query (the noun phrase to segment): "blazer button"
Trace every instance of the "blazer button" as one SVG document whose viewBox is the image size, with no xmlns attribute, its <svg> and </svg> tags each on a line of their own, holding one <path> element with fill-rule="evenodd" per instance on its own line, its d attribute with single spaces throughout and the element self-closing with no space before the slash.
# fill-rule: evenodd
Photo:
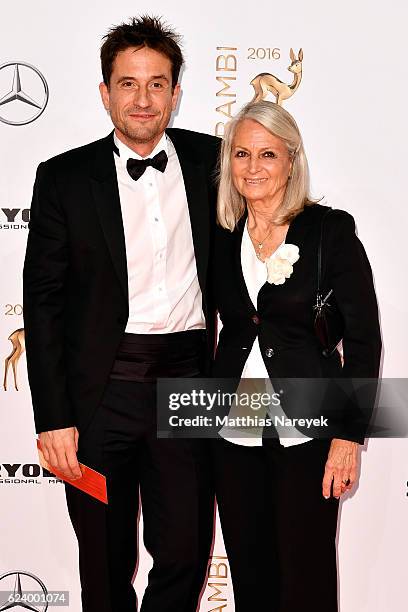
<svg viewBox="0 0 408 612">
<path fill-rule="evenodd" d="M 252 318 L 253 323 L 257 325 L 261 324 L 260 323 L 260 319 L 258 315 L 253 315 Z"/>
<path fill-rule="evenodd" d="M 273 356 L 274 355 L 274 351 L 271 347 L 265 349 L 265 356 L 269 358 Z"/>
</svg>

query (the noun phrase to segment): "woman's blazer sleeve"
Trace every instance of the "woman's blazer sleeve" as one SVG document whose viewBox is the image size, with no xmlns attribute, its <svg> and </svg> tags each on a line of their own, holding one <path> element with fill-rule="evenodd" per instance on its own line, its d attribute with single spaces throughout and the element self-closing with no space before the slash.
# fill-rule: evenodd
<svg viewBox="0 0 408 612">
<path fill-rule="evenodd" d="M 323 242 L 323 252 L 328 253 L 327 270 L 324 283 L 328 289 L 332 288 L 338 306 L 344 319 L 343 349 L 344 360 L 343 376 L 357 378 L 377 378 L 379 373 L 382 346 L 377 301 L 375 292 L 371 267 L 364 248 L 355 232 L 355 220 L 348 212 L 335 210 L 327 218 L 327 225 L 324 231 L 326 249 Z"/>
<path fill-rule="evenodd" d="M 342 377 L 347 388 L 346 433 L 342 437 L 363 443 L 368 430 L 375 402 L 380 365 L 382 345 L 377 301 L 375 292 L 371 267 L 364 248 L 355 232 L 355 222 L 353 217 L 344 211 L 335 211 L 328 216 L 328 223 L 324 230 L 325 244 L 323 251 L 327 256 L 327 270 L 325 276 L 325 285 L 332 290 L 344 320 L 343 345 L 344 364 L 342 371 Z"/>
</svg>

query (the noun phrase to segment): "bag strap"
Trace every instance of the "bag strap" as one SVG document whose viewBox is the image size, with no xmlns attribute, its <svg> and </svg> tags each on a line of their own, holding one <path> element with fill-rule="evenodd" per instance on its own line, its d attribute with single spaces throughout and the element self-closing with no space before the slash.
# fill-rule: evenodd
<svg viewBox="0 0 408 612">
<path fill-rule="evenodd" d="M 326 210 L 321 219 L 320 231 L 320 235 L 318 248 L 317 263 L 317 296 L 321 298 L 321 292 L 322 270 L 322 251 L 323 229 L 324 221 L 326 217 L 329 213 L 333 211 L 331 207 L 327 210 Z"/>
</svg>

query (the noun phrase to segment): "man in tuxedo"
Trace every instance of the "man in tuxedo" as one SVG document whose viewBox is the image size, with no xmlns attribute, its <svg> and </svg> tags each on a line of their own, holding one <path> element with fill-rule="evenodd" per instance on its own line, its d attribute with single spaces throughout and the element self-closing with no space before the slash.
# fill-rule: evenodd
<svg viewBox="0 0 408 612">
<path fill-rule="evenodd" d="M 156 382 L 159 377 L 191 377 L 206 374 L 214 344 L 214 312 L 208 290 L 208 260 L 214 223 L 216 194 L 214 175 L 219 141 L 215 137 L 179 129 L 166 129 L 181 93 L 178 78 L 183 59 L 176 34 L 158 19 L 145 16 L 110 29 L 101 48 L 103 82 L 100 86 L 102 101 L 116 129 L 107 137 L 40 163 L 35 181 L 24 273 L 24 306 L 28 369 L 36 426 L 47 460 L 70 478 L 81 478 L 78 460 L 107 475 L 108 506 L 67 484 L 66 493 L 69 513 L 79 544 L 79 562 L 84 612 L 135 612 L 136 597 L 132 582 L 137 562 L 137 520 L 140 492 L 144 522 L 144 542 L 154 561 L 141 607 L 141 612 L 195 612 L 205 575 L 212 538 L 213 497 L 205 441 L 156 438 Z"/>
</svg>

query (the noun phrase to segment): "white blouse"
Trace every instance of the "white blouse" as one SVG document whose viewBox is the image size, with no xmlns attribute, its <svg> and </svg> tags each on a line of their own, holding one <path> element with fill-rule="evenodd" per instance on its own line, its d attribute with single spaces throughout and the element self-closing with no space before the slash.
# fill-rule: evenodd
<svg viewBox="0 0 408 612">
<path fill-rule="evenodd" d="M 241 262 L 243 274 L 249 295 L 256 310 L 258 293 L 267 280 L 267 271 L 266 264 L 257 257 L 249 235 L 246 222 L 244 230 L 241 247 Z M 258 385 L 257 391 L 268 393 L 270 397 L 274 392 L 270 379 L 261 354 L 258 335 L 255 340 L 241 375 L 241 379 L 265 379 L 265 388 L 260 390 Z M 231 442 L 248 446 L 262 446 L 262 430 L 254 428 L 248 431 L 248 437 L 243 437 L 231 436 L 232 429 L 225 427 L 220 431 L 220 435 Z M 280 443 L 286 447 L 304 443 L 313 439 L 300 433 L 293 427 L 283 426 L 274 424 L 279 434 L 286 434 L 280 437 Z M 271 418 L 275 416 L 285 416 L 281 407 L 274 405 L 271 409 L 267 409 Z M 276 257 L 286 241 L 283 241 L 271 257 Z M 233 404 L 230 415 L 237 411 Z M 246 383 L 242 382 L 243 390 Z"/>
</svg>

